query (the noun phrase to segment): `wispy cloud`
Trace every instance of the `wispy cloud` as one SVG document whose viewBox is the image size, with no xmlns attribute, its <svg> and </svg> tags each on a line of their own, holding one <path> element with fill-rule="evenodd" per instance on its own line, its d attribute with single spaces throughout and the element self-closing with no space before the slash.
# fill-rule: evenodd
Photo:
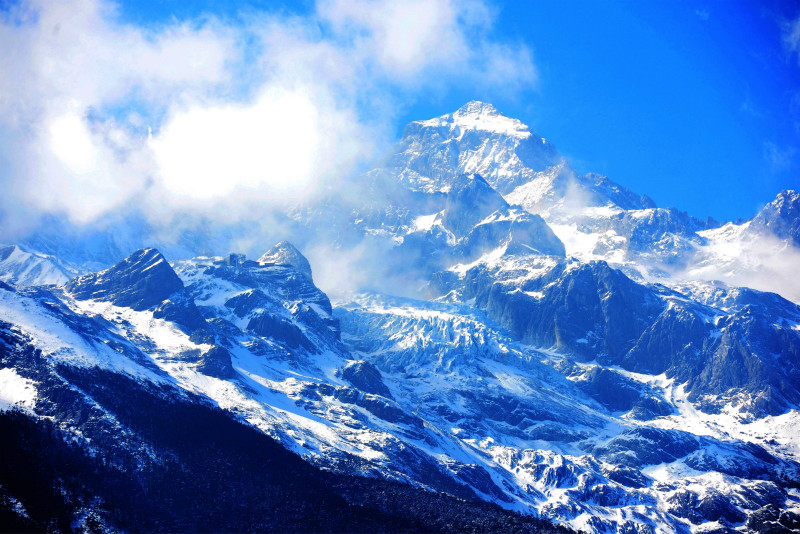
<svg viewBox="0 0 800 534">
<path fill-rule="evenodd" d="M 697 18 L 702 21 L 708 21 L 710 18 L 710 11 L 707 9 L 697 9 L 693 12 Z"/>
<path fill-rule="evenodd" d="M 791 146 L 781 146 L 773 142 L 764 142 L 764 158 L 772 172 L 783 172 L 789 170 L 794 167 L 797 153 L 797 149 Z"/>
<path fill-rule="evenodd" d="M 748 287 L 763 291 L 775 292 L 790 300 L 800 303 L 800 281 L 797 276 L 797 267 L 800 263 L 800 251 L 786 242 L 771 235 L 765 233 L 753 238 L 721 240 L 701 248 L 697 263 L 682 272 L 674 272 L 673 277 L 691 280 L 720 280 L 734 286 Z"/>
<path fill-rule="evenodd" d="M 0 19 L 0 48 L 17 52 L 0 55 L 0 176 L 4 194 L 0 202 L 0 226 L 6 235 L 24 230 L 42 213 L 65 214 L 76 223 L 90 222 L 119 207 L 142 206 L 150 216 L 165 221 L 178 212 L 223 214 L 233 220 L 291 197 L 312 194 L 352 172 L 382 149 L 391 136 L 391 120 L 405 101 L 414 99 L 423 91 L 441 91 L 466 82 L 501 92 L 528 87 L 536 82 L 536 71 L 528 48 L 492 38 L 493 9 L 482 1 L 321 0 L 310 15 L 303 17 L 251 11 L 234 22 L 207 17 L 145 29 L 118 21 L 114 4 L 101 0 L 76 0 L 69 2 L 24 1 Z"/>
<path fill-rule="evenodd" d="M 800 14 L 798 17 L 793 20 L 786 21 L 783 25 L 783 42 L 786 49 L 791 53 L 797 56 L 798 65 L 800 62 Z"/>
</svg>

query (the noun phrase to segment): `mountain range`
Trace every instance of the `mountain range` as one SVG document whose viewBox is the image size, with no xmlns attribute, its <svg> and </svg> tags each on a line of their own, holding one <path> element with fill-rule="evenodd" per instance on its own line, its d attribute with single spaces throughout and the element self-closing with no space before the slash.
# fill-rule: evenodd
<svg viewBox="0 0 800 534">
<path fill-rule="evenodd" d="M 204 221 L 173 239 L 163 239 L 142 214 L 125 213 L 87 230 L 51 218 L 21 242 L 0 247 L 0 410 L 5 431 L 0 476 L 0 513 L 9 530 L 512 532 L 675 533 L 800 532 L 800 283 L 800 193 L 784 190 L 750 220 L 723 223 L 663 207 L 602 175 L 576 173 L 551 143 L 484 102 L 470 102 L 452 114 L 409 124 L 391 153 L 341 189 L 289 206 L 275 217 L 285 235 L 271 249 L 251 227 L 252 250 L 233 250 L 248 227 Z"/>
</svg>

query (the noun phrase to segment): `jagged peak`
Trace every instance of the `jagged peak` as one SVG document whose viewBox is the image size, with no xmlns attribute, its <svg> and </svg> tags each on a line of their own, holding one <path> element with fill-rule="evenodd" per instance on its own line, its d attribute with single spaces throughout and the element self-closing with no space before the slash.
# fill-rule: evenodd
<svg viewBox="0 0 800 534">
<path fill-rule="evenodd" d="M 136 272 L 141 273 L 153 269 L 173 271 L 167 261 L 160 251 L 154 248 L 143 248 L 135 251 L 125 258 L 106 270 L 82 276 L 84 277 L 93 276 L 103 276 L 107 277 L 114 276 L 118 276 L 124 273 L 131 273 Z"/>
<path fill-rule="evenodd" d="M 99 272 L 82 275 L 72 279 L 65 286 L 68 292 L 80 300 L 92 299 L 104 300 L 139 311 L 156 306 L 172 295 L 185 289 L 183 283 L 161 253 L 155 248 L 144 248 L 138 250 L 108 269 Z"/>
<path fill-rule="evenodd" d="M 268 264 L 289 265 L 295 268 L 299 272 L 305 275 L 309 278 L 312 278 L 312 272 L 310 264 L 307 259 L 294 245 L 287 241 L 283 240 L 275 245 L 259 258 L 258 263 L 263 264 Z"/>
<path fill-rule="evenodd" d="M 143 262 L 151 266 L 162 262 L 166 262 L 166 260 L 159 250 L 155 248 L 144 248 L 134 251 L 125 261 L 139 263 Z"/>
<path fill-rule="evenodd" d="M 787 239 L 795 246 L 800 246 L 800 194 L 793 190 L 784 190 L 779 193 L 773 201 L 768 204 L 751 220 L 745 232 L 758 234 L 766 231 L 781 239 Z"/>
<path fill-rule="evenodd" d="M 524 139 L 531 136 L 528 126 L 517 119 L 510 118 L 502 114 L 491 104 L 478 101 L 470 101 L 453 113 L 444 115 L 430 120 L 418 121 L 411 124 L 418 124 L 424 127 L 445 127 L 458 128 L 462 130 L 475 130 Z"/>
<path fill-rule="evenodd" d="M 784 190 L 777 194 L 773 201 L 769 203 L 756 215 L 755 220 L 763 219 L 765 217 L 779 217 L 787 219 L 794 219 L 800 216 L 800 193 L 794 190 Z"/>
<path fill-rule="evenodd" d="M 476 100 L 472 100 L 461 107 L 453 114 L 458 116 L 477 115 L 485 114 L 490 115 L 500 115 L 499 111 L 495 108 L 492 104 Z"/>
<path fill-rule="evenodd" d="M 783 190 L 777 195 L 775 199 L 771 204 L 776 206 L 787 205 L 791 205 L 800 204 L 800 193 L 794 190 Z"/>
</svg>

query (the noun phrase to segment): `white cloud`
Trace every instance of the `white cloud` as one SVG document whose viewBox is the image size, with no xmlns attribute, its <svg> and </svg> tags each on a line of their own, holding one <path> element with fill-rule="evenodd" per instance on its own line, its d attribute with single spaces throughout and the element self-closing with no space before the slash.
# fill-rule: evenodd
<svg viewBox="0 0 800 534">
<path fill-rule="evenodd" d="M 403 85 L 417 85 L 430 83 L 430 78 L 457 77 L 481 85 L 516 89 L 522 86 L 532 87 L 536 80 L 536 73 L 529 50 L 525 46 L 500 43 L 490 38 L 494 17 L 493 11 L 485 2 L 470 0 L 455 1 L 447 0 L 322 0 L 319 6 L 322 20 L 330 25 L 337 36 L 344 42 L 350 42 L 351 51 L 366 64 L 376 67 L 383 76 Z"/>
<path fill-rule="evenodd" d="M 251 12 L 224 23 L 212 17 L 144 28 L 120 22 L 113 4 L 103 0 L 31 1 L 20 4 L 0 20 L 0 49 L 16 51 L 0 57 L 0 180 L 6 193 L 0 201 L 3 234 L 18 231 L 40 213 L 66 214 L 73 222 L 88 223 L 119 207 L 141 206 L 156 219 L 167 222 L 183 212 L 220 214 L 220 208 L 245 203 L 249 210 L 222 210 L 227 218 L 258 216 L 251 210 L 315 192 L 334 183 L 373 157 L 394 131 L 391 121 L 404 101 L 416 98 L 422 90 L 445 90 L 453 84 L 473 83 L 502 92 L 518 90 L 534 84 L 536 72 L 526 47 L 496 41 L 492 37 L 493 11 L 482 1 L 321 0 L 312 14 L 304 17 Z"/>
<path fill-rule="evenodd" d="M 756 237 L 744 237 L 733 235 L 714 240 L 706 246 L 700 248 L 696 263 L 683 272 L 674 273 L 674 277 L 690 280 L 721 280 L 731 285 L 778 293 L 785 298 L 800 304 L 800 280 L 797 276 L 797 267 L 800 263 L 800 251 L 787 242 L 764 232 Z"/>
<path fill-rule="evenodd" d="M 322 3 L 321 12 L 323 19 L 329 22 L 339 35 L 354 35 L 356 50 L 369 53 L 390 76 L 404 79 L 430 66 L 452 63 L 460 63 L 470 53 L 466 32 L 472 27 L 460 24 L 458 5 L 447 1 L 405 0 L 391 0 L 380 2 L 365 0 L 329 0 Z"/>
<path fill-rule="evenodd" d="M 39 213 L 61 213 L 78 223 L 89 222 L 129 200 L 146 186 L 153 170 L 142 137 L 136 135 L 136 125 L 116 118 L 103 110 L 112 106 L 125 106 L 132 95 L 163 107 L 178 95 L 204 94 L 227 80 L 226 63 L 234 54 L 235 44 L 229 32 L 210 24 L 197 26 L 175 25 L 153 36 L 140 29 L 115 23 L 113 9 L 107 4 L 86 0 L 71 2 L 24 2 L 0 24 L 0 48 L 15 52 L 0 55 L 0 156 L 7 164 L 0 172 L 0 179 L 7 194 L 0 200 L 3 234 L 13 233 L 31 225 Z"/>
<path fill-rule="evenodd" d="M 359 158 L 371 153 L 369 137 L 355 118 L 346 110 L 337 110 L 334 105 L 321 105 L 310 92 L 297 88 L 292 91 L 269 88 L 251 104 L 192 105 L 169 118 L 159 133 L 150 143 L 164 190 L 177 202 L 209 201 L 236 193 L 244 193 L 249 196 L 278 195 L 283 199 L 308 193 L 309 189 L 343 169 L 351 168 Z"/>
</svg>

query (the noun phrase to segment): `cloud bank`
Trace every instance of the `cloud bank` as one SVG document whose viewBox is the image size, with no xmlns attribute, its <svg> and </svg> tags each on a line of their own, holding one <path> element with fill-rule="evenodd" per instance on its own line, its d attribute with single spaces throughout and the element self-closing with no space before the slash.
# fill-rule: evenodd
<svg viewBox="0 0 800 534">
<path fill-rule="evenodd" d="M 422 92 L 445 91 L 457 84 L 469 83 L 502 93 L 532 86 L 536 81 L 536 71 L 528 48 L 492 38 L 493 9 L 482 1 L 320 0 L 308 16 L 248 11 L 231 21 L 207 16 L 145 28 L 123 22 L 114 4 L 101 0 L 48 1 L 32 0 L 0 14 L 0 48 L 16 52 L 0 56 L 0 179 L 4 193 L 0 201 L 0 239 L 8 239 L 32 229 L 42 214 L 63 215 L 76 224 L 89 224 L 116 210 L 139 207 L 152 222 L 167 225 L 180 214 L 210 214 L 234 222 L 292 199 L 305 198 L 338 184 L 385 149 L 392 136 L 392 118 Z"/>
</svg>

